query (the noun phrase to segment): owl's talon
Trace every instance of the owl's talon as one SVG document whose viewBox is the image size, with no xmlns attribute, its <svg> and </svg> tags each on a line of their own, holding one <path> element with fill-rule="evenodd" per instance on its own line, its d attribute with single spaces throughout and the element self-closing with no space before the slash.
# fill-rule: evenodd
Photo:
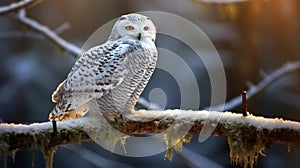
<svg viewBox="0 0 300 168">
<path fill-rule="evenodd" d="M 120 114 L 120 117 L 123 121 L 124 117 L 123 119 L 123 114 Z"/>
</svg>

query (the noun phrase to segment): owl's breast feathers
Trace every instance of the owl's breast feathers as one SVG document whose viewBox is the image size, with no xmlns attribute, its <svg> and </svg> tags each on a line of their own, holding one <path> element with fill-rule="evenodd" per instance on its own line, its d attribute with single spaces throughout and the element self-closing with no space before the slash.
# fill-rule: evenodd
<svg viewBox="0 0 300 168">
<path fill-rule="evenodd" d="M 64 120 L 83 116 L 89 109 L 88 105 L 91 100 L 96 99 L 101 102 L 102 97 L 109 94 L 118 87 L 127 88 L 124 90 L 129 92 L 133 96 L 128 97 L 133 105 L 134 105 L 138 97 L 145 86 L 154 70 L 157 57 L 157 51 L 155 47 L 153 48 L 143 44 L 137 40 L 127 39 L 120 39 L 116 41 L 109 41 L 101 45 L 91 48 L 78 58 L 73 67 L 66 80 L 59 84 L 56 90 L 52 95 L 52 101 L 57 104 L 56 106 L 49 115 L 49 120 Z M 133 76 L 140 79 L 135 81 L 138 82 L 131 87 L 137 87 L 135 88 L 129 88 L 124 81 L 128 76 Z M 142 71 L 144 73 L 138 73 Z"/>
</svg>

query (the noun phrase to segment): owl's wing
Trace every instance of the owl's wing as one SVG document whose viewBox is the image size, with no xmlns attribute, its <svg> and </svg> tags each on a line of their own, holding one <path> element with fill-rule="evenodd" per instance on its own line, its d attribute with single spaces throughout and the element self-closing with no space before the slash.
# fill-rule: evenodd
<svg viewBox="0 0 300 168">
<path fill-rule="evenodd" d="M 53 91 L 52 98 L 52 102 L 56 103 L 60 101 L 64 93 L 64 85 L 66 81 L 65 79 L 64 81 L 59 84 L 54 92 Z"/>
<path fill-rule="evenodd" d="M 128 69 L 124 66 L 126 61 L 126 57 L 129 53 L 133 52 L 138 48 L 140 44 L 134 40 L 119 40 L 114 42 L 108 42 L 92 48 L 83 54 L 76 62 L 66 80 L 61 83 L 53 94 L 52 97 L 52 101 L 57 103 L 56 107 L 52 111 L 49 116 L 49 120 L 63 120 L 71 118 L 76 118 L 83 115 L 88 111 L 87 107 L 84 107 L 89 101 L 95 98 L 99 98 L 108 93 L 122 82 L 127 73 Z"/>
</svg>

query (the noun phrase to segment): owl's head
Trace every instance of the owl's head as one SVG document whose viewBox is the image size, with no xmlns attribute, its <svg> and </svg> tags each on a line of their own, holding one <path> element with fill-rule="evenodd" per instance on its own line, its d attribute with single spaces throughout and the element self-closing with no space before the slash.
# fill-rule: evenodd
<svg viewBox="0 0 300 168">
<path fill-rule="evenodd" d="M 149 41 L 154 42 L 156 38 L 156 28 L 152 21 L 151 21 L 149 17 L 139 14 L 133 13 L 125 15 L 122 15 L 115 24 L 110 35 L 108 40 L 114 41 L 115 40 L 125 37 L 129 38 L 146 42 Z"/>
</svg>

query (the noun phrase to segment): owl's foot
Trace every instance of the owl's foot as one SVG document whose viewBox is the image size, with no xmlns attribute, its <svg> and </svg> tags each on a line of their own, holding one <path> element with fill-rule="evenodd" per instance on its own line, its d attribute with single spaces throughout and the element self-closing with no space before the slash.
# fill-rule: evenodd
<svg viewBox="0 0 300 168">
<path fill-rule="evenodd" d="M 114 121 L 117 122 L 119 122 L 117 121 L 121 119 L 122 121 L 124 118 L 123 119 L 123 114 L 120 113 L 114 116 Z"/>
<path fill-rule="evenodd" d="M 121 120 L 119 119 L 123 120 L 123 115 L 120 113 L 118 113 L 114 115 L 109 114 L 105 113 L 103 113 L 103 115 L 107 120 L 112 121 L 114 121 L 117 122 Z"/>
<path fill-rule="evenodd" d="M 116 122 L 120 122 L 118 121 L 123 120 L 123 117 L 117 118 L 118 117 L 114 117 L 114 121 Z"/>
</svg>

